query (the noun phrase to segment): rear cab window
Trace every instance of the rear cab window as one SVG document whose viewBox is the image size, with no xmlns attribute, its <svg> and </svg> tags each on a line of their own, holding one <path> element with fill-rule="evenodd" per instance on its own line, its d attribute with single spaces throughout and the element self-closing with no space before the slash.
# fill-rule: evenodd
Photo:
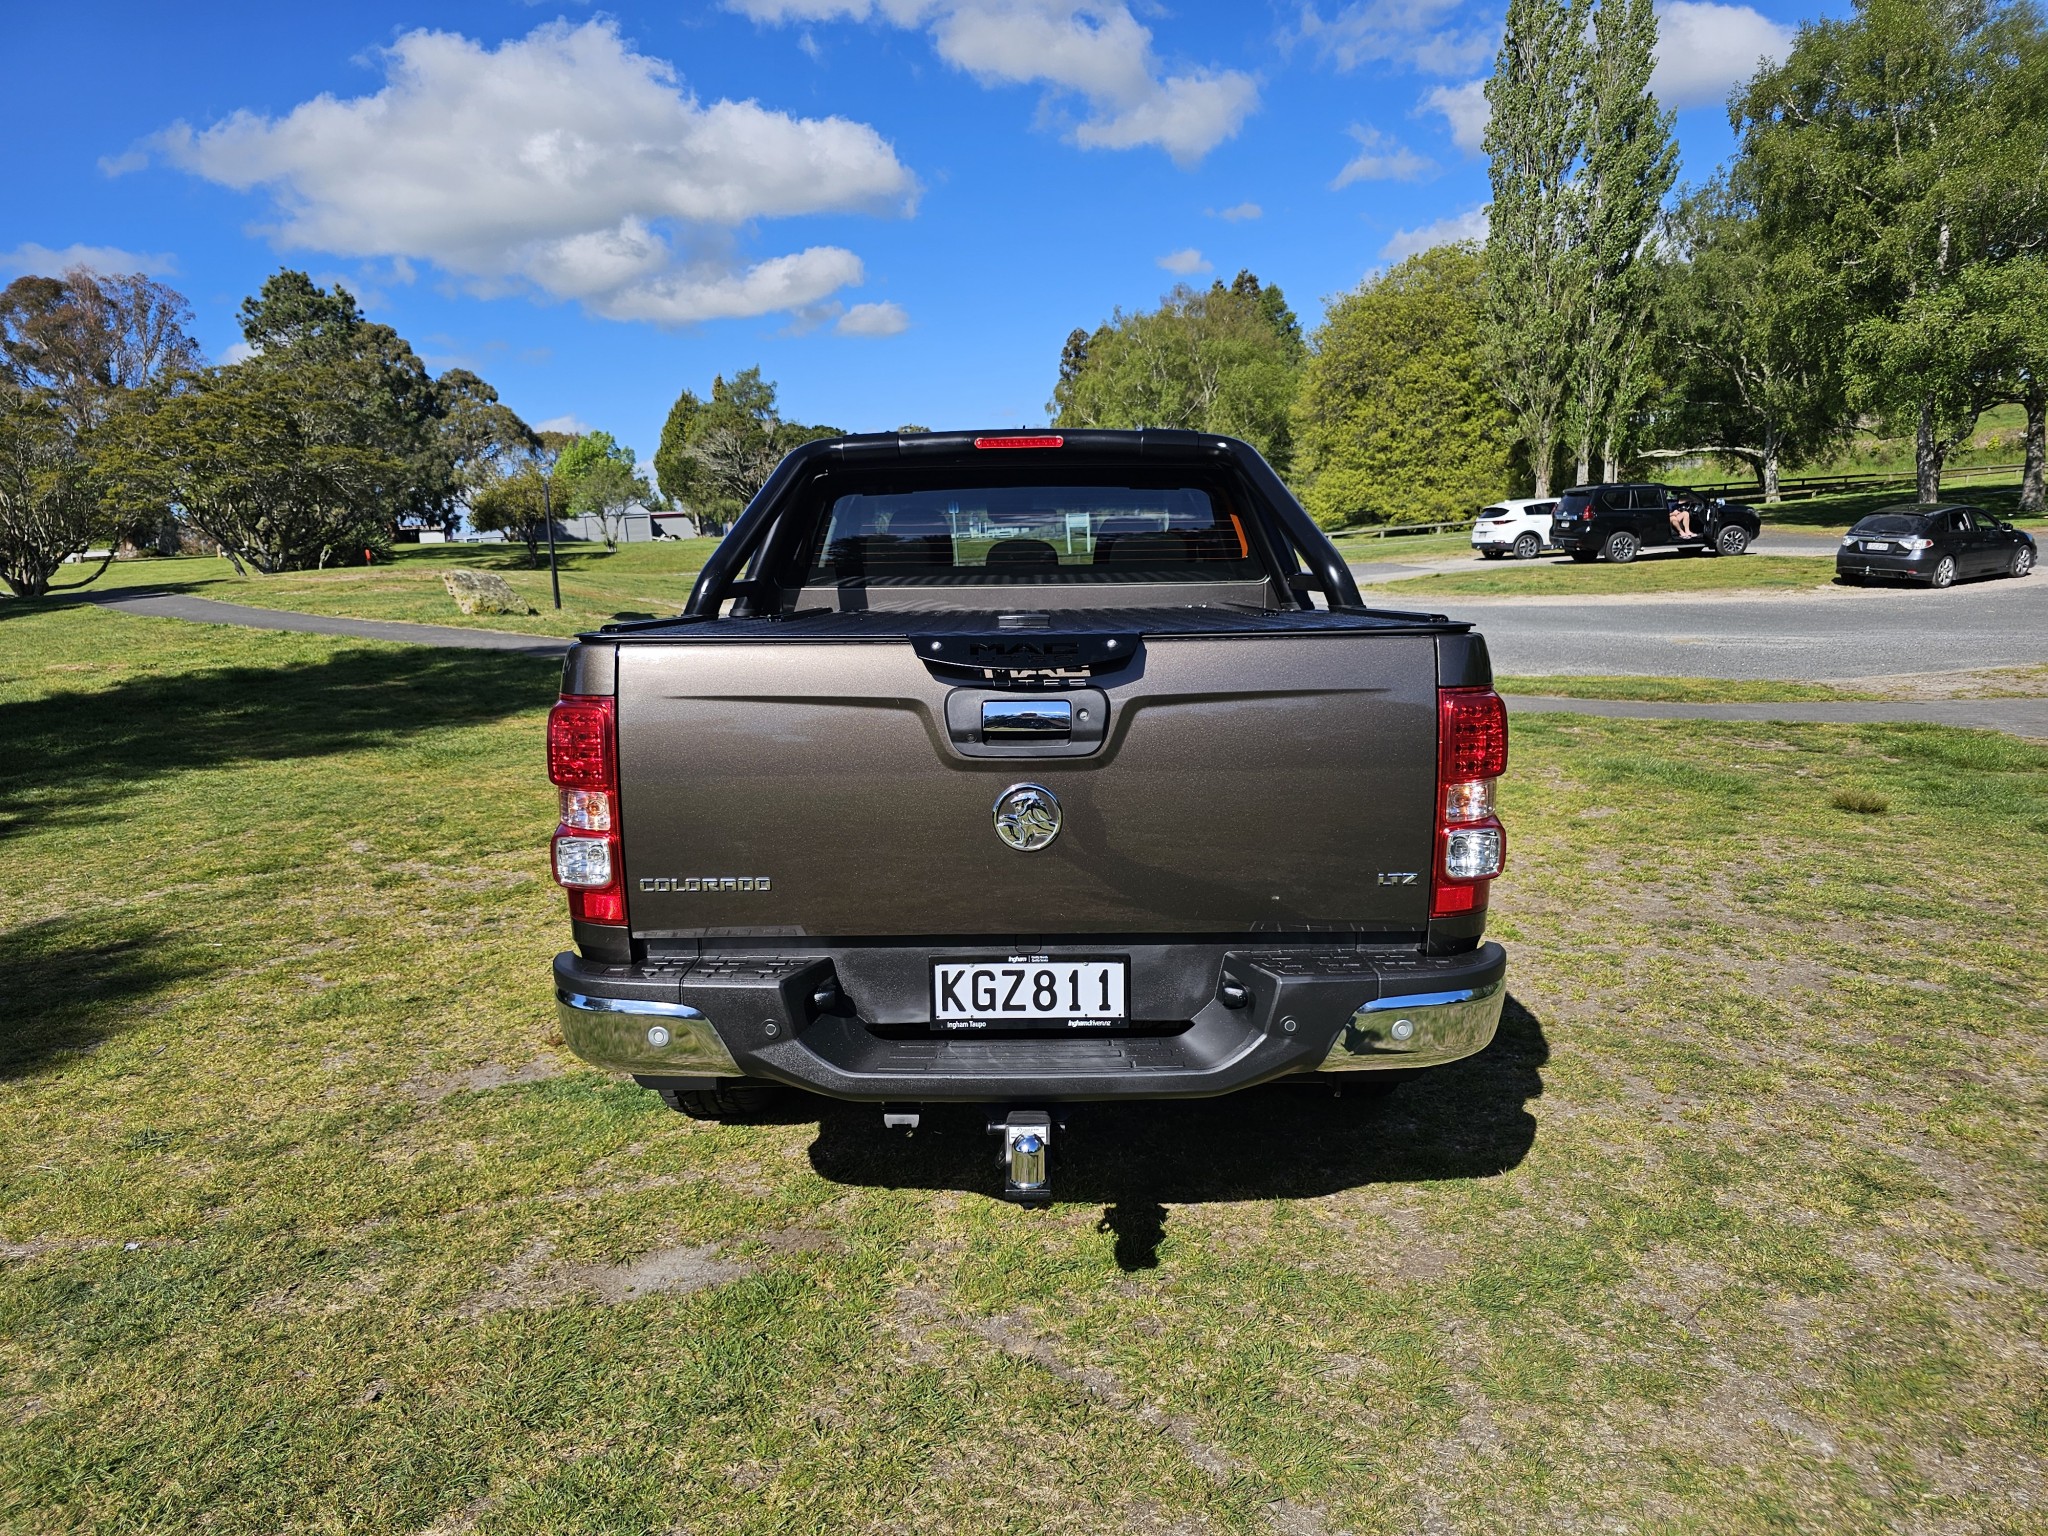
<svg viewBox="0 0 2048 1536">
<path fill-rule="evenodd" d="M 897 593 L 911 598 L 920 590 L 1039 588 L 1049 596 L 1063 588 L 1116 586 L 1185 589 L 1214 589 L 1214 600 L 1265 603 L 1269 572 L 1251 511 L 1225 479 L 1190 469 L 1167 471 L 1092 469 L 1023 476 L 992 470 L 983 474 L 900 469 L 843 470 L 818 477 L 797 514 L 809 526 L 782 581 L 801 586 L 805 604 L 835 592 L 844 600 L 850 594 Z M 1126 600 L 1105 591 L 1103 601 Z"/>
</svg>

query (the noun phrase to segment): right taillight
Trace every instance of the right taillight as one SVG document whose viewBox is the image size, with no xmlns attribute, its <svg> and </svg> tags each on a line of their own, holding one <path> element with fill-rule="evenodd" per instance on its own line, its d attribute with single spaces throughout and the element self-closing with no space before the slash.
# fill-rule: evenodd
<svg viewBox="0 0 2048 1536">
<path fill-rule="evenodd" d="M 617 761 L 614 701 L 610 697 L 563 695 L 551 711 L 548 723 L 548 765 L 550 778 L 559 790 L 559 824 L 551 844 L 554 878 L 567 890 L 572 918 L 584 922 L 617 925 L 626 923 L 624 884 L 618 829 Z"/>
<path fill-rule="evenodd" d="M 1430 914 L 1435 919 L 1484 910 L 1490 883 L 1505 868 L 1506 834 L 1495 813 L 1495 785 L 1507 765 L 1508 729 L 1504 701 L 1490 688 L 1440 688 L 1437 793 L 1438 826 Z"/>
</svg>

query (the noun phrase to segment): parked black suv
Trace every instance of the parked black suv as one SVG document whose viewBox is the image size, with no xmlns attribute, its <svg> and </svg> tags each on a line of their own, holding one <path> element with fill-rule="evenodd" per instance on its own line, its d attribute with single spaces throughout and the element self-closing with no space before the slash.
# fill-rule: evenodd
<svg viewBox="0 0 2048 1536">
<path fill-rule="evenodd" d="M 2004 574 L 2023 577 L 2033 568 L 2037 552 L 2033 536 L 1972 506 L 1907 504 L 1882 509 L 1858 521 L 1845 536 L 1837 555 L 1837 577 L 1846 584 L 1859 585 L 1873 577 L 1901 579 L 1944 589 L 1964 577 Z"/>
<path fill-rule="evenodd" d="M 1760 532 L 1759 518 L 1745 506 L 1712 500 L 1687 489 L 1651 483 L 1581 486 L 1563 492 L 1553 513 L 1551 542 L 1577 561 L 1588 562 L 1602 556 L 1618 564 L 1633 561 L 1645 548 L 1665 546 L 1733 556 L 1743 553 Z M 1673 514 L 1687 513 L 1692 536 L 1681 536 Z"/>
</svg>

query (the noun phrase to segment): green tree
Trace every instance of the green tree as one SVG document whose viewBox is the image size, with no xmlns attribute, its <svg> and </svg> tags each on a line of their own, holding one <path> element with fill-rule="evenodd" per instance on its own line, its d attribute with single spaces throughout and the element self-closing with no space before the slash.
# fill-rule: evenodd
<svg viewBox="0 0 2048 1536">
<path fill-rule="evenodd" d="M 1295 410 L 1297 468 L 1306 507 L 1326 528 L 1361 522 L 1428 522 L 1463 517 L 1507 489 L 1512 426 L 1488 377 L 1480 335 L 1485 288 L 1481 258 L 1474 247 L 1460 243 L 1422 252 L 1337 299 L 1315 333 Z"/>
<path fill-rule="evenodd" d="M 721 534 L 752 500 L 781 459 L 804 442 L 843 435 L 838 427 L 801 425 L 781 418 L 775 382 L 763 379 L 759 367 L 750 367 L 730 377 L 715 376 L 708 401 L 685 388 L 671 408 L 654 461 L 663 493 L 688 510 L 703 533 Z"/>
<path fill-rule="evenodd" d="M 108 275 L 77 266 L 59 277 L 28 274 L 0 289 L 0 373 L 56 405 L 73 435 L 89 432 L 124 398 L 162 376 L 198 365 L 201 353 L 188 331 L 192 318 L 189 304 L 179 293 L 141 274 Z"/>
<path fill-rule="evenodd" d="M 1661 458 L 1707 452 L 1748 464 L 1767 503 L 1779 502 L 1779 473 L 1823 457 L 1842 442 L 1849 423 L 1841 274 L 1820 268 L 1809 247 L 1774 247 L 1747 206 L 1722 182 L 1685 198 L 1666 225 L 1673 254 L 1661 320 L 1673 398 L 1660 426 Z"/>
<path fill-rule="evenodd" d="M 1998 328 L 1974 307 L 1982 290 L 1964 279 L 1969 269 L 2040 251 L 2048 240 L 2048 61 L 2039 14 L 2024 4 L 1995 6 L 1980 0 L 1859 0 L 1854 17 L 1805 24 L 1783 64 L 1760 71 L 1730 107 L 1742 144 L 1738 172 L 1752 191 L 1766 238 L 1779 248 L 1804 246 L 1818 269 L 1843 273 L 1856 402 L 1913 430 L 1918 493 L 1923 501 L 1937 501 L 1946 454 L 1973 427 L 1978 380 L 1997 367 L 1995 356 L 1965 356 L 1965 346 L 1980 342 L 1995 352 Z"/>
<path fill-rule="evenodd" d="M 348 407 L 348 396 L 356 377 L 344 359 L 295 367 L 249 362 L 192 373 L 163 388 L 153 410 L 119 413 L 104 426 L 99 471 L 129 500 L 178 506 L 191 524 L 217 541 L 239 571 L 246 564 L 266 573 L 324 565 L 388 547 L 389 523 L 384 509 L 405 490 L 412 466 L 388 446 L 374 417 Z"/>
<path fill-rule="evenodd" d="M 2039 514 L 2048 503 L 2048 257 L 2032 253 L 2005 263 L 1977 266 L 1962 277 L 1974 310 L 1986 316 L 1991 330 L 1989 358 L 1998 370 L 1993 392 L 2000 401 L 2020 404 L 2025 411 L 2024 458 L 2019 510 Z"/>
<path fill-rule="evenodd" d="M 1492 378 L 1506 405 L 1515 435 L 1527 450 L 1537 496 L 1548 495 L 1571 386 L 1572 345 L 1583 285 L 1581 250 L 1582 210 L 1575 172 L 1586 137 L 1581 92 L 1587 65 L 1587 0 L 1509 0 L 1503 41 L 1485 91 L 1491 112 L 1485 140 L 1490 180 L 1483 340 Z"/>
<path fill-rule="evenodd" d="M 617 443 L 608 432 L 594 431 L 575 438 L 562 449 L 555 467 L 555 477 L 565 492 L 570 513 L 597 519 L 606 547 L 615 549 L 626 517 L 637 508 L 659 508 L 665 502 L 638 467 L 633 449 Z"/>
<path fill-rule="evenodd" d="M 445 486 L 448 499 L 459 497 L 473 504 L 476 495 L 501 483 L 507 475 L 526 467 L 540 444 L 532 429 L 501 400 L 493 387 L 469 370 L 451 369 L 436 379 L 441 414 L 434 434 L 438 461 L 431 470 L 435 485 Z M 453 508 L 447 509 L 451 523 L 454 519 Z"/>
<path fill-rule="evenodd" d="M 1225 434 L 1247 440 L 1285 473 L 1294 455 L 1292 405 L 1307 355 L 1299 324 L 1278 286 L 1262 285 L 1250 271 L 1241 271 L 1228 287 L 1219 280 L 1206 290 L 1177 285 L 1154 311 L 1118 312 L 1093 334 L 1071 333 L 1063 349 L 1059 376 L 1049 410 L 1056 426 L 1111 428 L 1169 427 Z"/>
<path fill-rule="evenodd" d="M 1651 0 L 1602 0 L 1594 14 L 1586 76 L 1580 93 L 1585 155 L 1577 186 L 1583 233 L 1573 344 L 1574 375 L 1568 413 L 1580 484 L 1592 482 L 1598 453 L 1600 480 L 1619 478 L 1631 429 L 1652 387 L 1652 317 L 1659 273 L 1646 248 L 1676 173 L 1677 147 L 1670 137 L 1671 114 L 1660 109 L 1649 83 L 1655 60 L 1657 23 Z"/>
<path fill-rule="evenodd" d="M 237 367 L 303 372 L 322 384 L 326 435 L 338 440 L 372 443 L 400 464 L 400 472 L 380 482 L 385 535 L 376 543 L 387 544 L 402 523 L 445 522 L 461 494 L 462 438 L 482 407 L 496 404 L 495 392 L 474 375 L 458 369 L 436 380 L 410 346 L 392 327 L 369 321 L 345 287 L 321 288 L 302 271 L 284 270 L 272 275 L 237 311 L 244 338 L 255 354 Z M 453 436 L 443 434 L 452 409 L 460 420 Z"/>
<path fill-rule="evenodd" d="M 89 471 L 76 437 L 59 406 L 46 396 L 0 378 L 0 576 L 17 597 L 41 597 L 51 590 L 51 579 L 68 556 L 84 551 L 103 526 Z"/>
<path fill-rule="evenodd" d="M 155 382 L 197 362 L 198 348 L 186 331 L 191 312 L 182 295 L 140 274 L 109 276 L 79 266 L 58 277 L 26 275 L 0 290 L 0 413 L 4 418 L 7 489 L 0 496 L 0 543 L 8 582 L 19 592 L 41 594 L 64 559 L 104 542 L 108 555 L 76 587 L 102 575 L 119 541 L 160 525 L 165 507 L 128 504 L 96 469 L 97 441 L 110 418 L 146 408 Z"/>
<path fill-rule="evenodd" d="M 539 545 L 549 537 L 549 525 L 569 512 L 567 487 L 558 483 L 560 457 L 579 437 L 575 434 L 545 429 L 532 433 L 529 441 L 515 453 L 490 461 L 486 479 L 470 493 L 470 524 L 479 532 L 496 532 L 525 544 L 529 566 L 540 566 Z"/>
</svg>

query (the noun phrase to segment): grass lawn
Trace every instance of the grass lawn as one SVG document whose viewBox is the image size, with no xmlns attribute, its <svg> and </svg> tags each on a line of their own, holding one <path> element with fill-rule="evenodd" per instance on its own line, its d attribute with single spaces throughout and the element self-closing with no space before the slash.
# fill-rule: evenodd
<svg viewBox="0 0 2048 1536">
<path fill-rule="evenodd" d="M 1514 860 L 1494 899 L 1515 997 L 1493 1048 L 1378 1101 L 1258 1091 L 1215 1103 L 1076 1109 L 1048 1213 L 994 1201 L 993 1148 L 970 1109 L 935 1115 L 912 1141 L 886 1139 L 874 1109 L 799 1102 L 769 1125 L 700 1126 L 556 1046 L 546 959 L 567 933 L 541 850 L 553 815 L 538 748 L 553 669 L 534 661 L 7 604 L 0 611 L 0 1519 L 7 1532 L 813 1532 L 2012 1531 L 2038 1529 L 2048 1458 L 2043 932 L 2048 895 L 2030 854 L 2048 834 L 2048 753 L 1995 735 L 1918 728 L 1523 719 L 1503 795 Z"/>
<path fill-rule="evenodd" d="M 1719 703 L 1866 700 L 1885 696 L 1877 692 L 1843 689 L 1827 685 L 1786 681 L 1646 676 L 1537 676 L 1498 676 L 1496 686 L 1504 694 L 1576 698 Z"/>
<path fill-rule="evenodd" d="M 609 553 L 600 545 L 567 545 L 559 551 L 563 610 L 553 610 L 548 569 L 530 569 L 523 545 L 401 545 L 389 565 L 239 577 L 225 560 L 208 556 L 117 562 L 90 590 L 151 587 L 244 604 L 312 613 L 568 636 L 617 619 L 654 617 L 679 612 L 715 539 L 688 539 L 623 545 Z M 500 573 L 536 612 L 531 615 L 461 615 L 442 583 L 442 573 L 458 567 Z"/>
<path fill-rule="evenodd" d="M 1843 685 L 1783 681 L 1651 676 L 1501 676 L 1495 681 L 1502 693 L 1539 696 L 1686 702 L 1765 702 L 2032 697 L 2048 695 L 2048 666 L 2018 666 L 1955 672 L 1865 678 Z"/>
<path fill-rule="evenodd" d="M 1625 566 L 1602 562 L 1582 564 L 1561 559 L 1487 564 L 1468 570 L 1390 579 L 1368 585 L 1378 601 L 1407 605 L 1422 596 L 1568 596 L 1816 588 L 1833 584 L 1833 564 L 1808 556 L 1745 555 L 1734 558 L 1673 553 L 1650 553 Z"/>
</svg>

